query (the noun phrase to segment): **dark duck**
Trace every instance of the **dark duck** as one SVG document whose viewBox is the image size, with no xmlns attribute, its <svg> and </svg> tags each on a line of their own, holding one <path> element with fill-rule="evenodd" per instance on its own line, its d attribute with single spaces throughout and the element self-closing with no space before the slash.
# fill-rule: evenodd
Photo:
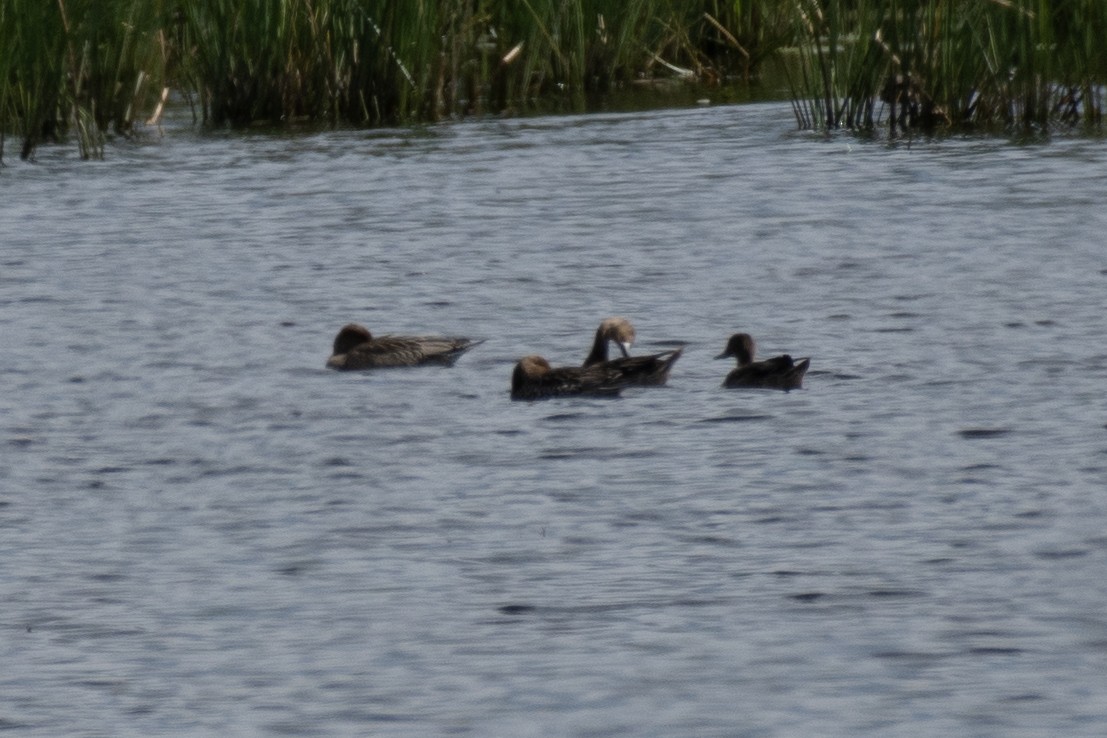
<svg viewBox="0 0 1107 738">
<path fill-rule="evenodd" d="M 513 400 L 537 400 L 571 396 L 616 396 L 627 383 L 622 374 L 603 365 L 584 367 L 567 366 L 554 368 L 541 356 L 531 355 L 518 360 L 512 375 L 511 396 Z"/>
<path fill-rule="evenodd" d="M 731 336 L 724 351 L 716 359 L 734 357 L 737 361 L 737 367 L 729 373 L 723 384 L 729 388 L 756 388 L 788 390 L 801 388 L 804 375 L 810 364 L 810 358 L 795 360 L 787 354 L 759 361 L 754 361 L 755 349 L 755 342 L 748 333 L 736 333 Z"/>
</svg>

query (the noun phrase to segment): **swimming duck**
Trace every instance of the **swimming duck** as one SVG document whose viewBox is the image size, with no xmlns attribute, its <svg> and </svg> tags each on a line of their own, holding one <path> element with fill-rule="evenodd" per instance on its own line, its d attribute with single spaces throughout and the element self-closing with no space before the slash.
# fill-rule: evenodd
<svg viewBox="0 0 1107 738">
<path fill-rule="evenodd" d="M 738 365 L 725 379 L 724 386 L 730 388 L 743 387 L 788 390 L 801 388 L 804 375 L 809 366 L 810 358 L 804 358 L 797 361 L 787 354 L 760 361 L 754 361 L 755 343 L 751 336 L 745 333 L 736 333 L 731 336 L 724 351 L 716 359 L 735 357 Z"/>
<path fill-rule="evenodd" d="M 547 360 L 537 355 L 530 355 L 519 360 L 513 370 L 511 396 L 515 400 L 535 400 L 576 395 L 609 396 L 617 395 L 626 383 L 621 374 L 602 365 L 590 367 L 564 367 L 552 368 Z"/>
<path fill-rule="evenodd" d="M 375 337 L 363 326 L 351 323 L 343 327 L 334 339 L 333 353 L 326 363 L 327 367 L 342 370 L 358 370 L 376 368 L 414 366 L 424 364 L 438 364 L 450 366 L 465 352 L 484 341 L 473 341 L 466 338 L 431 336 L 398 336 L 388 335 Z"/>
<path fill-rule="evenodd" d="M 591 351 L 584 361 L 583 367 L 603 365 L 620 373 L 628 384 L 645 385 L 662 385 L 666 383 L 671 369 L 682 353 L 682 348 L 651 355 L 631 356 L 628 351 L 635 339 L 635 330 L 627 319 L 619 317 L 611 317 L 603 320 L 597 330 Z M 623 357 L 608 359 L 608 341 L 617 343 Z"/>
</svg>

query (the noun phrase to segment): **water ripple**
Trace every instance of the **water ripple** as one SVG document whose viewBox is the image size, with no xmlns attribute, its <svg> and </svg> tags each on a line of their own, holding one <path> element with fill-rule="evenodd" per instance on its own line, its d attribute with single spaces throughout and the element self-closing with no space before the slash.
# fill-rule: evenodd
<svg viewBox="0 0 1107 738">
<path fill-rule="evenodd" d="M 628 114 L 476 120 L 408 129 L 319 131 L 293 135 L 192 131 L 187 110 L 166 133 L 113 142 L 104 162 L 78 162 L 70 147 L 43 147 L 37 163 L 11 161 L 0 176 L 1 267 L 0 456 L 4 729 L 22 735 L 180 734 L 453 735 L 1030 735 L 1099 736 L 1107 711 L 1100 661 L 1104 649 L 1104 405 L 1102 185 L 1107 149 L 1095 139 L 1017 145 L 983 137 L 885 142 L 798 132 L 786 103 Z M 599 319 L 626 314 L 637 326 L 636 353 L 686 347 L 667 388 L 628 391 L 617 401 L 510 402 L 510 370 L 520 356 L 538 352 L 560 365 L 582 362 Z M 468 334 L 488 341 L 449 368 L 344 375 L 323 369 L 336 328 L 354 319 L 379 332 Z M 712 358 L 733 331 L 754 334 L 760 355 L 813 356 L 802 392 L 728 392 L 720 386 L 730 366 Z"/>
</svg>

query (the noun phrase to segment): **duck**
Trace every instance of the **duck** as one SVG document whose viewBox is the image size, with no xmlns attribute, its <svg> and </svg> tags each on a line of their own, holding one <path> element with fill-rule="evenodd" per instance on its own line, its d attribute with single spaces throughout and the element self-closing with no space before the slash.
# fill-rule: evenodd
<svg viewBox="0 0 1107 738">
<path fill-rule="evenodd" d="M 400 336 L 392 335 L 374 336 L 362 325 L 351 323 L 343 327 L 334 339 L 332 356 L 326 362 L 326 367 L 341 370 L 358 370 L 393 367 L 407 367 L 428 364 L 452 366 L 461 355 L 485 341 L 458 337 L 432 336 Z"/>
<path fill-rule="evenodd" d="M 731 371 L 722 385 L 728 388 L 758 388 L 788 390 L 802 388 L 802 381 L 810 363 L 810 358 L 795 360 L 787 354 L 759 361 L 754 361 L 755 349 L 754 339 L 747 333 L 735 333 L 729 339 L 725 349 L 716 359 L 734 357 L 737 361 L 737 368 Z"/>
<path fill-rule="evenodd" d="M 628 319 L 620 317 L 608 317 L 601 322 L 595 334 L 592 349 L 584 361 L 583 367 L 603 366 L 621 373 L 627 384 L 647 386 L 660 386 L 667 382 L 672 367 L 682 354 L 683 348 L 676 349 L 651 355 L 631 356 L 629 350 L 635 339 L 635 331 Z M 614 342 L 622 352 L 622 357 L 608 358 L 608 342 Z"/>
<path fill-rule="evenodd" d="M 568 366 L 553 368 L 547 360 L 539 355 L 528 355 L 519 360 L 513 369 L 511 395 L 512 400 L 538 400 L 558 397 L 587 395 L 609 397 L 616 396 L 627 383 L 622 374 L 601 364 L 590 367 Z"/>
</svg>

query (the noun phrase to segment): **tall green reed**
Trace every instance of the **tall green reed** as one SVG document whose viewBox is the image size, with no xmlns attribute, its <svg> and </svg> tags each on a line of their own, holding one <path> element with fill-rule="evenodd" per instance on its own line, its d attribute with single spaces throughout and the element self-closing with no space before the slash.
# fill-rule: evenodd
<svg viewBox="0 0 1107 738">
<path fill-rule="evenodd" d="M 772 0 L 171 0 L 0 0 L 0 158 L 5 134 L 17 134 L 28 157 L 39 143 L 73 134 L 84 157 L 100 155 L 106 134 L 131 132 L 172 86 L 191 104 L 196 118 L 214 126 L 311 121 L 357 124 L 395 123 L 555 105 L 579 110 L 594 96 L 658 77 L 713 83 L 725 78 L 755 79 L 760 64 L 794 32 L 785 4 Z"/>
<path fill-rule="evenodd" d="M 66 38 L 57 6 L 41 2 L 11 0 L 0 5 L 0 86 L 0 131 L 17 133 L 22 141 L 22 156 L 29 157 L 38 141 L 55 134 L 60 99 L 64 93 Z"/>
<path fill-rule="evenodd" d="M 1100 125 L 1107 72 L 1107 4 L 1101 0 L 681 0 L 173 0 L 0 0 L 0 159 L 6 134 L 18 135 L 25 158 L 41 142 L 74 133 L 82 156 L 99 156 L 107 132 L 129 134 L 170 85 L 199 105 L 198 118 L 214 126 L 311 121 L 357 124 L 395 123 L 537 107 L 553 101 L 563 109 L 581 109 L 594 96 L 661 77 L 713 82 L 725 78 L 756 79 L 760 66 L 784 44 L 796 49 L 789 71 L 797 120 L 804 127 L 872 129 L 885 124 L 893 130 L 961 125 L 1043 128 L 1058 122 Z"/>
<path fill-rule="evenodd" d="M 74 132 L 82 158 L 100 157 L 106 132 L 130 134 L 148 100 L 161 92 L 153 87 L 163 76 L 163 47 L 159 30 L 161 23 L 161 2 L 148 0 L 4 0 L 0 5 L 0 132 L 17 134 L 21 140 L 21 156 L 30 158 L 38 144 Z"/>
<path fill-rule="evenodd" d="M 734 49 L 776 37 L 762 32 L 764 18 L 773 18 L 776 28 L 791 28 L 779 21 L 779 11 L 753 12 L 750 7 L 778 7 L 768 0 L 724 3 L 674 0 L 364 0 L 180 0 L 185 23 L 181 47 L 189 49 L 182 65 L 190 86 L 199 92 L 203 119 L 215 125 L 305 119 L 361 123 L 398 122 L 526 107 L 552 97 L 579 108 L 589 96 L 655 73 L 703 78 L 727 75 Z M 740 63 L 747 75 L 765 55 L 745 53 Z"/>
<path fill-rule="evenodd" d="M 1107 80 L 1107 51 L 1101 41 L 1107 28 L 1107 3 L 1090 0 L 797 0 L 797 34 L 802 40 L 792 78 L 794 109 L 802 127 L 872 129 L 885 125 L 893 131 L 947 127 L 1003 128 L 1035 131 L 1068 124 L 1100 125 L 1104 101 L 1103 85 Z"/>
</svg>

